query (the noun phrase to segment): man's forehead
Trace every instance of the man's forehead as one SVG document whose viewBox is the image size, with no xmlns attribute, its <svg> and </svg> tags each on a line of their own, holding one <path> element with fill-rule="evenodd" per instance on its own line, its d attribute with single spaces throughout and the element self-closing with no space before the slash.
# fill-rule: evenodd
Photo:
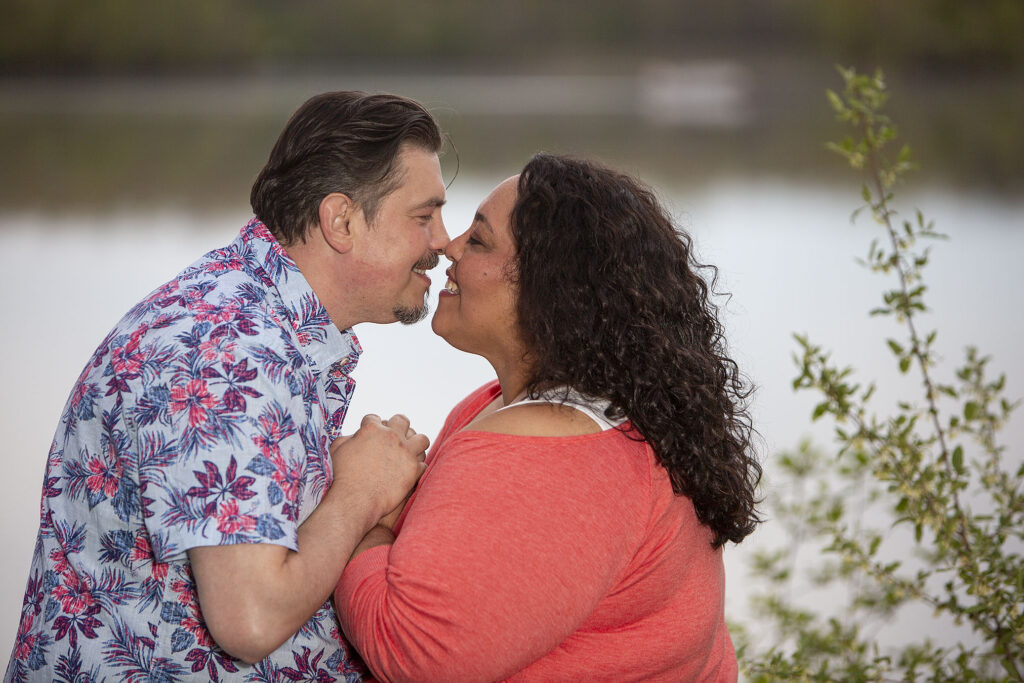
<svg viewBox="0 0 1024 683">
<path fill-rule="evenodd" d="M 395 189 L 404 194 L 419 208 L 442 206 L 446 201 L 446 190 L 441 173 L 438 155 L 425 149 L 413 147 L 405 147 L 400 154 L 399 160 L 398 177 L 399 186 Z"/>
</svg>

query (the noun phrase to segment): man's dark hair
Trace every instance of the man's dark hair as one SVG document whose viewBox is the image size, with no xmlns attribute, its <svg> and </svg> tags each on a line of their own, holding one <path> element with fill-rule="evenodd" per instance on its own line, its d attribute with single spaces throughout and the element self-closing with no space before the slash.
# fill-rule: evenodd
<svg viewBox="0 0 1024 683">
<path fill-rule="evenodd" d="M 402 182 L 396 161 L 403 145 L 413 145 L 435 153 L 441 150 L 442 135 L 436 120 L 422 105 L 410 99 L 390 94 L 366 94 L 355 90 L 319 94 L 305 102 L 292 116 L 272 149 L 269 159 L 254 183 L 250 197 L 253 211 L 283 245 L 305 240 L 306 228 L 318 221 L 319 204 L 328 193 L 339 192 L 348 195 L 363 211 L 369 223 L 374 220 L 381 201 Z"/>
</svg>

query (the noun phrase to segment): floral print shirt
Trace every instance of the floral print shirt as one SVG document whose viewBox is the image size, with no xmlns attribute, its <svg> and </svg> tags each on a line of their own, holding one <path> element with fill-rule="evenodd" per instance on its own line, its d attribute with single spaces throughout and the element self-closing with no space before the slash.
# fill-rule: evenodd
<svg viewBox="0 0 1024 683">
<path fill-rule="evenodd" d="M 253 667 L 231 657 L 214 643 L 203 621 L 186 552 L 196 546 L 271 542 L 297 551 L 297 528 L 321 500 L 332 479 L 329 443 L 339 433 L 355 383 L 350 377 L 361 350 L 353 331 L 339 331 L 295 264 L 263 224 L 253 218 L 229 246 L 212 251 L 136 305 L 101 342 L 72 390 L 48 456 L 41 503 L 41 521 L 16 640 L 6 675 L 7 681 L 178 681 L 182 680 L 295 681 L 360 680 L 363 666 L 344 644 L 329 600 L 287 643 Z"/>
</svg>

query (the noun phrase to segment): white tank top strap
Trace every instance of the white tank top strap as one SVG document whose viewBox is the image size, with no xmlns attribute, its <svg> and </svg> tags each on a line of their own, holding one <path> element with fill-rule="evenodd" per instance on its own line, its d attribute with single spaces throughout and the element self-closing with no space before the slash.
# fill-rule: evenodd
<svg viewBox="0 0 1024 683">
<path fill-rule="evenodd" d="M 548 391 L 536 398 L 528 398 L 516 401 L 499 409 L 495 412 L 516 406 L 530 404 L 561 404 L 569 406 L 584 414 L 597 424 L 603 430 L 611 429 L 617 427 L 627 420 L 626 418 L 616 419 L 609 419 L 604 413 L 611 403 L 604 399 L 596 399 L 587 397 L 575 390 L 569 390 L 568 395 L 565 395 L 565 389 Z"/>
</svg>

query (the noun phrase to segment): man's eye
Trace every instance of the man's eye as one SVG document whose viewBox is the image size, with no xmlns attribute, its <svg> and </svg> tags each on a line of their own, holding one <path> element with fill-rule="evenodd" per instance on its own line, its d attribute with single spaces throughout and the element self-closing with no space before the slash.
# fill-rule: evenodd
<svg viewBox="0 0 1024 683">
<path fill-rule="evenodd" d="M 475 236 L 470 235 L 467 239 L 467 243 L 469 244 L 478 245 L 482 245 L 482 241 L 481 243 Z"/>
</svg>

